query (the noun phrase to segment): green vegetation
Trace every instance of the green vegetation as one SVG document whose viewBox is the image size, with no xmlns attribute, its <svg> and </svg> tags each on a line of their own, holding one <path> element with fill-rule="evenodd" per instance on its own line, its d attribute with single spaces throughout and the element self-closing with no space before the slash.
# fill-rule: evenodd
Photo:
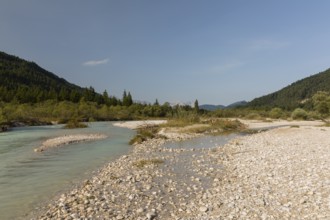
<svg viewBox="0 0 330 220">
<path fill-rule="evenodd" d="M 293 110 L 297 108 L 303 108 L 308 110 L 312 110 L 312 102 L 311 98 L 319 91 L 330 92 L 330 69 L 327 69 L 326 71 L 316 74 L 298 81 L 278 91 L 262 97 L 255 99 L 248 104 L 249 107 L 260 108 L 268 108 L 279 107 L 283 109 L 289 110 Z"/>
<path fill-rule="evenodd" d="M 47 123 L 54 121 L 61 123 L 66 123 L 74 117 L 78 118 L 82 121 L 123 120 L 153 118 L 172 117 L 187 111 L 191 111 L 194 109 L 189 106 L 179 106 L 171 107 L 169 103 L 159 104 L 157 100 L 154 104 L 135 103 L 130 92 L 125 90 L 121 99 L 109 95 L 106 89 L 102 95 L 97 93 L 93 87 L 83 88 L 70 83 L 63 79 L 48 71 L 43 69 L 36 64 L 2 52 L 0 52 L 0 124 L 11 124 L 18 121 L 30 125 Z"/>
<path fill-rule="evenodd" d="M 97 121 L 136 120 L 154 118 L 164 118 L 168 119 L 167 127 L 178 128 L 188 127 L 186 131 L 202 133 L 218 133 L 234 131 L 244 129 L 238 122 L 226 118 L 240 118 L 267 121 L 278 119 L 321 119 L 326 122 L 330 115 L 330 69 L 299 81 L 277 92 L 254 100 L 247 105 L 228 109 L 220 109 L 213 111 L 208 111 L 201 109 L 196 99 L 193 106 L 185 105 L 178 105 L 172 106 L 168 103 L 160 104 L 157 99 L 154 104 L 138 103 L 133 101 L 132 93 L 125 90 L 121 99 L 109 95 L 106 90 L 101 94 L 97 93 L 93 87 L 83 88 L 70 83 L 63 79 L 31 62 L 0 52 L 0 126 L 5 127 L 21 122 L 30 125 L 50 124 L 50 122 L 67 123 L 67 127 L 81 127 L 80 122 Z M 155 136 L 155 132 L 147 129 L 139 131 L 132 143 L 138 143 Z"/>
<path fill-rule="evenodd" d="M 68 122 L 64 127 L 65 128 L 69 129 L 80 128 L 84 128 L 88 127 L 88 125 L 84 123 L 79 122 L 79 120 L 78 120 L 75 118 L 69 121 Z"/>
<path fill-rule="evenodd" d="M 185 131 L 185 132 L 194 133 L 211 134 L 213 135 L 224 134 L 241 131 L 245 129 L 245 127 L 241 122 L 237 120 L 221 119 L 205 119 L 207 120 L 203 120 L 200 124 L 196 124 L 195 126 L 188 127 Z"/>
<path fill-rule="evenodd" d="M 162 136 L 158 135 L 159 127 L 157 126 L 146 126 L 148 127 L 144 127 L 137 129 L 137 134 L 130 140 L 129 144 L 133 145 L 134 144 L 139 144 L 149 139 L 152 139 L 156 137 L 160 137 Z"/>
<path fill-rule="evenodd" d="M 102 96 L 96 92 L 93 87 L 86 88 L 82 88 L 69 82 L 42 68 L 35 63 L 21 59 L 15 56 L 9 55 L 3 52 L 0 52 L 0 101 L 6 102 L 31 103 L 38 103 L 49 100 L 62 101 L 69 101 L 77 104 L 83 97 L 85 101 L 94 102 L 101 104 L 105 104 L 108 106 L 115 105 L 122 105 L 121 101 L 114 97 L 110 97 L 105 90 Z M 129 93 L 129 97 L 124 100 L 126 105 L 128 106 L 132 104 L 132 98 Z"/>
<path fill-rule="evenodd" d="M 320 91 L 316 93 L 312 98 L 314 109 L 317 113 L 319 113 L 322 119 L 326 119 L 330 114 L 330 92 L 328 92 Z"/>
<path fill-rule="evenodd" d="M 303 109 L 299 108 L 295 109 L 292 113 L 291 117 L 294 119 L 306 120 L 308 116 L 307 112 Z"/>
</svg>

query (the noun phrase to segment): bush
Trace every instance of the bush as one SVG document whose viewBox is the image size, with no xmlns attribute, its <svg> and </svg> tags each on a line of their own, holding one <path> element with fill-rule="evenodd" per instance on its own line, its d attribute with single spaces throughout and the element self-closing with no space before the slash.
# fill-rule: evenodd
<svg viewBox="0 0 330 220">
<path fill-rule="evenodd" d="M 76 119 L 72 119 L 63 127 L 66 128 L 70 129 L 79 128 L 84 128 L 89 127 L 85 124 L 80 122 Z"/>
<path fill-rule="evenodd" d="M 312 111 L 308 113 L 308 118 L 310 119 L 317 120 L 321 120 L 322 118 L 321 114 L 315 111 Z"/>
<path fill-rule="evenodd" d="M 129 144 L 133 145 L 134 144 L 139 144 L 149 139 L 151 139 L 157 137 L 158 129 L 158 127 L 156 126 L 149 126 L 147 127 L 140 128 L 137 130 L 137 134 L 130 140 Z"/>
<path fill-rule="evenodd" d="M 260 114 L 256 113 L 250 113 L 244 117 L 247 119 L 261 119 L 261 118 Z"/>
<path fill-rule="evenodd" d="M 283 116 L 283 112 L 281 108 L 273 108 L 269 113 L 269 117 L 276 119 L 278 119 L 282 117 Z"/>
<path fill-rule="evenodd" d="M 294 119 L 301 119 L 306 120 L 308 118 L 308 114 L 304 109 L 298 108 L 296 109 L 292 112 L 291 117 Z"/>
</svg>

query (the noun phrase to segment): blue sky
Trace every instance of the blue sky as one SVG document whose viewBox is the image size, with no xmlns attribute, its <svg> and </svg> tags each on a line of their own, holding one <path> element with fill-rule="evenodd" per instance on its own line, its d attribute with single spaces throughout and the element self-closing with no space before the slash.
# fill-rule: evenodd
<svg viewBox="0 0 330 220">
<path fill-rule="evenodd" d="M 157 98 L 160 102 L 189 102 L 198 99 L 200 104 L 229 104 L 236 101 L 252 99 L 280 89 L 295 81 L 326 69 L 330 67 L 330 30 L 329 26 L 330 16 L 330 1 L 324 0 L 313 1 L 297 0 L 214 0 L 162 0 L 95 0 L 91 1 L 75 0 L 58 0 L 54 1 L 34 0 L 2 0 L 0 7 L 0 50 L 37 63 L 42 67 L 80 86 L 92 86 L 99 92 L 107 90 L 109 94 L 121 97 L 124 89 L 131 92 L 134 99 L 152 102 Z"/>
</svg>

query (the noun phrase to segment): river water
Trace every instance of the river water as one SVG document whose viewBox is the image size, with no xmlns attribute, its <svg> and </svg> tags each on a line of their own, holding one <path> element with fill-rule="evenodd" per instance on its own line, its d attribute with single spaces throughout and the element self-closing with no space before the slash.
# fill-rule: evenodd
<svg viewBox="0 0 330 220">
<path fill-rule="evenodd" d="M 116 127 L 110 122 L 98 122 L 89 124 L 89 128 L 68 130 L 69 129 L 62 129 L 62 125 L 15 128 L 11 132 L 0 133 L 0 220 L 15 219 L 29 212 L 40 203 L 47 201 L 55 195 L 84 179 L 107 162 L 115 159 L 122 155 L 127 153 L 131 148 L 128 144 L 129 139 L 136 133 L 134 131 L 124 128 Z M 41 145 L 42 142 L 50 138 L 65 135 L 78 133 L 99 133 L 106 134 L 109 138 L 102 140 L 74 144 L 54 149 L 41 153 L 36 153 L 32 150 Z"/>
</svg>

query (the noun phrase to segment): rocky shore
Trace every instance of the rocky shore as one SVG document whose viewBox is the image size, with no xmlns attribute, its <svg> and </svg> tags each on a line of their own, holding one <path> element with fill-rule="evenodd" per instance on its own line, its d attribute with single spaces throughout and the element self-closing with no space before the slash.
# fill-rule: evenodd
<svg viewBox="0 0 330 220">
<path fill-rule="evenodd" d="M 210 149 L 169 149 L 162 147 L 166 140 L 162 139 L 154 139 L 135 146 L 132 152 L 107 165 L 94 176 L 75 189 L 58 197 L 47 206 L 32 214 L 30 219 L 206 219 L 330 219 L 330 128 L 324 127 L 306 126 L 302 127 L 294 126 L 280 128 L 252 135 L 242 137 L 222 147 Z"/>
<path fill-rule="evenodd" d="M 66 145 L 81 142 L 90 141 L 102 139 L 106 138 L 108 136 L 101 134 L 79 134 L 75 135 L 68 135 L 54 138 L 44 141 L 40 147 L 34 149 L 35 152 L 42 152 L 49 149 Z"/>
</svg>

